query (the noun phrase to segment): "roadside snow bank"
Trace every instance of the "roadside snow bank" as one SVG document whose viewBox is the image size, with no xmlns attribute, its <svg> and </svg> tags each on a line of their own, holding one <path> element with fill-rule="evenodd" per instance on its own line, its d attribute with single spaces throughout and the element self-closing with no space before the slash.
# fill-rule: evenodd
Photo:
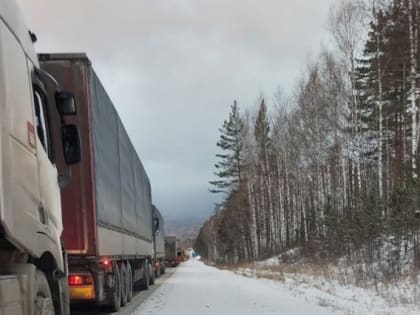
<svg viewBox="0 0 420 315">
<path fill-rule="evenodd" d="M 361 283 L 360 279 L 356 279 L 354 268 L 347 267 L 342 260 L 338 265 L 331 264 L 319 265 L 309 264 L 299 259 L 298 248 L 280 256 L 261 261 L 244 268 L 234 268 L 234 273 L 253 278 L 258 278 L 269 283 L 274 282 L 280 287 L 290 291 L 294 295 L 303 299 L 308 302 L 328 307 L 350 314 L 420 314 L 420 295 L 419 278 L 408 277 L 397 282 L 386 283 L 379 281 L 372 282 L 367 280 Z"/>
</svg>

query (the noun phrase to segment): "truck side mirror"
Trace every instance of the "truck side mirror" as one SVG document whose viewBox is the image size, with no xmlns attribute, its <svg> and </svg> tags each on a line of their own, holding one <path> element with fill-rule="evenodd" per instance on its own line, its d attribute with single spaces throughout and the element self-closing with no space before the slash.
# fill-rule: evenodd
<svg viewBox="0 0 420 315">
<path fill-rule="evenodd" d="M 75 125 L 63 125 L 62 128 L 62 137 L 63 151 L 65 162 L 69 165 L 78 163 L 81 159 L 81 152 L 80 137 L 78 127 Z"/>
<path fill-rule="evenodd" d="M 74 96 L 72 93 L 65 91 L 55 92 L 55 98 L 57 106 L 57 109 L 60 115 L 76 115 L 77 113 L 77 108 Z"/>
</svg>

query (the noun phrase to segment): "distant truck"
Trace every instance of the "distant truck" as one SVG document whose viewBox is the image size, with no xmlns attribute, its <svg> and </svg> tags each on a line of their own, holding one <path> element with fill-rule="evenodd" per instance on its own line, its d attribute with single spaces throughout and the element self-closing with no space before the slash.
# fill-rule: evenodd
<svg viewBox="0 0 420 315">
<path fill-rule="evenodd" d="M 182 248 L 178 247 L 180 248 L 177 248 L 177 255 L 176 259 L 177 263 L 178 264 L 185 261 L 186 259 L 185 252 Z"/>
<path fill-rule="evenodd" d="M 51 75 L 40 68 L 33 44 L 36 38 L 26 28 L 20 9 L 14 0 L 0 0 L 0 315 L 69 314 L 69 296 L 67 282 L 67 257 L 61 245 L 61 235 L 63 230 L 60 194 L 60 188 L 71 180 L 66 172 L 68 165 L 78 163 L 80 159 L 80 145 L 78 128 L 67 118 L 77 119 L 74 98 L 70 93 L 63 91 Z M 61 169 L 57 171 L 55 166 L 57 154 L 62 157 Z M 46 86 L 50 86 L 51 95 L 46 94 Z"/>
<path fill-rule="evenodd" d="M 153 233 L 151 187 L 147 174 L 108 95 L 98 78 L 86 54 L 39 54 L 41 67 L 53 75 L 62 86 L 74 92 L 79 108 L 78 115 L 72 118 L 71 122 L 80 128 L 82 148 L 81 153 L 82 163 L 71 168 L 72 181 L 62 192 L 62 202 L 64 229 L 63 236 L 64 246 L 68 254 L 69 284 L 71 302 L 87 302 L 110 305 L 115 312 L 131 300 L 135 282 L 145 289 L 154 282 L 155 276 L 153 269 Z M 64 172 L 66 168 L 60 152 L 55 150 L 58 169 Z M 60 130 L 59 124 L 53 124 L 53 130 Z M 58 143 L 52 143 L 55 149 L 60 147 Z"/>
<path fill-rule="evenodd" d="M 190 247 L 191 248 L 188 248 L 185 250 L 184 251 L 185 256 L 187 259 L 194 258 L 195 254 L 194 249 Z"/>
<path fill-rule="evenodd" d="M 178 242 L 177 238 L 174 236 L 166 236 L 165 239 L 165 255 L 166 265 L 168 266 L 175 267 L 177 266 L 179 262 L 177 258 L 177 254 Z"/>
<path fill-rule="evenodd" d="M 153 236 L 154 250 L 154 264 L 155 276 L 158 277 L 162 274 L 164 274 L 166 269 L 165 252 L 165 241 L 164 222 L 163 217 L 157 208 L 153 205 L 153 222 L 154 232 Z"/>
</svg>

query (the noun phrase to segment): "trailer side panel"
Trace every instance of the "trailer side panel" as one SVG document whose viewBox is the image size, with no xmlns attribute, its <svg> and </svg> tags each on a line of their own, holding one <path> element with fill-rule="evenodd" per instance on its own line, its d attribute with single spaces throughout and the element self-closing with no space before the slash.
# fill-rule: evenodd
<svg viewBox="0 0 420 315">
<path fill-rule="evenodd" d="M 152 219 L 150 183 L 142 164 L 110 99 L 92 68 L 90 68 L 90 84 L 93 137 L 93 153 L 95 181 L 96 211 L 98 223 L 98 255 L 150 255 L 152 248 Z"/>
<path fill-rule="evenodd" d="M 63 58 L 59 59 L 53 58 L 54 55 L 44 54 L 40 56 L 41 67 L 55 77 L 63 89 L 70 91 L 74 94 L 78 109 L 78 115 L 66 118 L 66 122 L 78 125 L 81 137 L 81 163 L 69 167 L 65 165 L 60 143 L 61 139 L 54 139 L 55 161 L 60 175 L 70 170 L 71 182 L 61 190 L 63 224 L 64 228 L 62 236 L 65 249 L 70 254 L 95 256 L 97 250 L 96 245 L 95 202 L 93 176 L 92 143 L 91 139 L 92 129 L 90 122 L 90 109 L 88 88 L 89 84 L 88 75 L 88 60 L 82 56 L 78 58 Z M 58 116 L 50 120 L 54 134 L 61 134 Z"/>
</svg>

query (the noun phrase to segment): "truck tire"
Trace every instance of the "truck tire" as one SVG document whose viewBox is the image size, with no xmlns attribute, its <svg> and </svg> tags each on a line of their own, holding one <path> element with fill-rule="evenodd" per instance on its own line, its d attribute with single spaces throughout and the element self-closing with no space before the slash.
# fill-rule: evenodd
<svg viewBox="0 0 420 315">
<path fill-rule="evenodd" d="M 149 263 L 150 277 L 150 285 L 153 285 L 155 282 L 155 273 L 154 271 L 151 263 Z"/>
<path fill-rule="evenodd" d="M 165 268 L 166 268 L 165 261 L 161 261 L 160 264 L 160 274 L 163 275 L 164 275 L 166 271 Z"/>
<path fill-rule="evenodd" d="M 149 265 L 147 261 L 145 261 L 144 264 L 144 274 L 143 278 L 140 283 L 140 288 L 143 290 L 148 290 L 150 286 L 150 276 Z"/>
<path fill-rule="evenodd" d="M 118 312 L 121 306 L 121 284 L 120 271 L 117 263 L 114 263 L 113 268 L 113 287 L 112 294 L 111 307 L 113 311 Z"/>
<path fill-rule="evenodd" d="M 161 274 L 161 264 L 159 263 L 156 264 L 155 262 L 156 269 L 154 270 L 156 270 L 155 274 L 155 278 L 159 278 Z"/>
<path fill-rule="evenodd" d="M 127 300 L 128 302 L 131 301 L 133 294 L 133 279 L 131 265 L 129 261 L 128 260 L 126 264 L 127 270 Z"/>
<path fill-rule="evenodd" d="M 55 313 L 51 292 L 47 279 L 44 273 L 40 270 L 36 270 L 34 285 L 35 298 L 34 301 L 34 315 L 54 315 Z"/>
<path fill-rule="evenodd" d="M 128 290 L 127 283 L 127 278 L 128 278 L 127 274 L 127 270 L 124 262 L 123 261 L 120 265 L 120 269 L 121 287 L 121 306 L 125 306 L 127 303 L 127 288 Z"/>
<path fill-rule="evenodd" d="M 154 273 L 155 279 L 159 277 L 160 273 L 160 268 L 156 266 L 155 269 Z"/>
</svg>

